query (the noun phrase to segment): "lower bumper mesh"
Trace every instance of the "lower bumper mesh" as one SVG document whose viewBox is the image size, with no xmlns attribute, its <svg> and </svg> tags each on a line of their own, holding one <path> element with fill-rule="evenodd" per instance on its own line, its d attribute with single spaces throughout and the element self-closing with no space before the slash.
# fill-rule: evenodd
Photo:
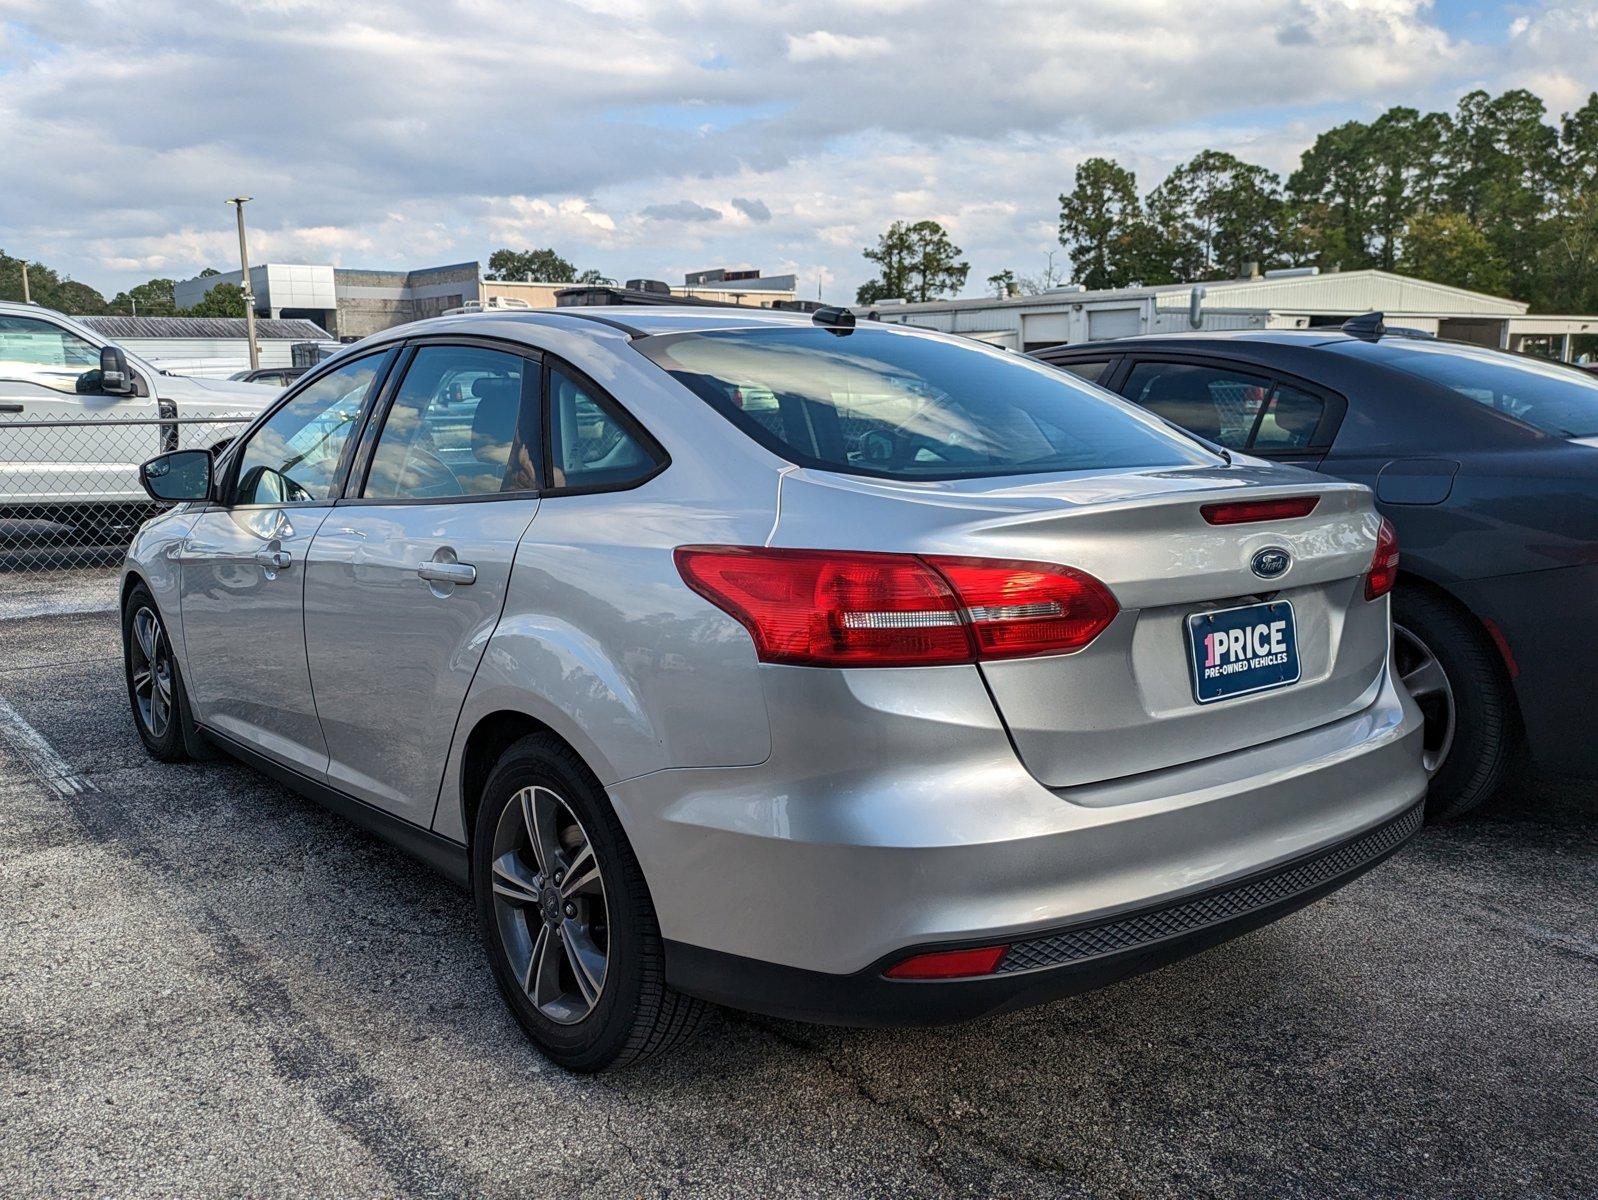
<svg viewBox="0 0 1598 1200">
<path fill-rule="evenodd" d="M 1388 854 L 1421 828 L 1425 805 L 1418 803 L 1403 814 L 1355 838 L 1276 870 L 1182 900 L 1151 912 L 1147 910 L 1099 924 L 1014 943 L 996 969 L 1000 974 L 1058 966 L 1136 949 L 1242 917 L 1313 890 Z"/>
</svg>

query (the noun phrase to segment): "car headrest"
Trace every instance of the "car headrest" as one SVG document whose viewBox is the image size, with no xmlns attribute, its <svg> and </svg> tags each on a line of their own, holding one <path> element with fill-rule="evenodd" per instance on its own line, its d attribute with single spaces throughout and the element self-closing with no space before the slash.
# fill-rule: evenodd
<svg viewBox="0 0 1598 1200">
<path fill-rule="evenodd" d="M 521 400 L 521 382 L 519 378 L 485 377 L 474 381 L 470 388 L 479 401 L 472 419 L 472 446 L 474 457 L 483 462 L 503 466 L 508 463 L 516 429 Z"/>
</svg>

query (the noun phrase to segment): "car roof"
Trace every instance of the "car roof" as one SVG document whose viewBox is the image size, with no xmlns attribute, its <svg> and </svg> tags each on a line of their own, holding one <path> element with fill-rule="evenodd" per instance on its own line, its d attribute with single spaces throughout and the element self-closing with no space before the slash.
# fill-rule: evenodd
<svg viewBox="0 0 1598 1200">
<path fill-rule="evenodd" d="M 1209 330 L 1186 333 L 1164 333 L 1142 334 L 1069 346 L 1051 347 L 1042 353 L 1064 353 L 1085 350 L 1115 352 L 1122 349 L 1173 348 L 1179 347 L 1200 348 L 1206 346 L 1236 348 L 1253 345 L 1277 346 L 1303 348 L 1333 346 L 1351 343 L 1370 345 L 1369 341 L 1349 335 L 1334 327 L 1308 329 L 1248 330 Z"/>
<path fill-rule="evenodd" d="M 538 328 L 571 332 L 584 325 L 593 333 L 608 332 L 612 337 L 633 338 L 676 333 L 734 329 L 791 329 L 816 327 L 811 314 L 762 309 L 681 305 L 589 305 L 526 310 L 491 309 L 430 318 L 385 329 L 356 345 L 371 346 L 411 337 L 445 333 L 493 335 L 516 338 Z M 858 328 L 939 338 L 952 336 L 914 326 L 864 321 Z"/>
</svg>

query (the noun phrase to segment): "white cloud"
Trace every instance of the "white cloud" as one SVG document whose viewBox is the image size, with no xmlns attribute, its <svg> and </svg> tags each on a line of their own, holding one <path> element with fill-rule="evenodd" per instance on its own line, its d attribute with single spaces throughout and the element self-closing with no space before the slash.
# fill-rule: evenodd
<svg viewBox="0 0 1598 1200">
<path fill-rule="evenodd" d="M 248 192 L 254 254 L 397 266 L 486 257 L 497 245 L 554 246 L 572 260 L 622 278 L 739 261 L 797 272 L 843 299 L 868 272 L 858 253 L 893 219 L 942 219 L 971 260 L 973 287 L 1001 266 L 1036 275 L 1053 243 L 1056 197 L 1083 156 L 1110 153 L 1136 168 L 1145 187 L 1205 145 L 1236 150 L 1283 171 L 1317 129 L 1394 104 L 1447 105 L 1466 87 L 1525 81 L 1568 108 L 1593 85 L 1594 3 L 1548 3 L 1504 14 L 1497 44 L 1480 47 L 1446 33 L 1427 0 L 1212 0 L 1201 6 L 1149 0 L 1075 0 L 1069 7 L 1026 0 L 860 0 L 828 10 L 821 30 L 811 0 L 587 0 L 529 10 L 521 0 L 399 0 L 380 6 L 334 0 L 215 4 L 201 0 L 0 0 L 0 244 L 113 291 L 156 270 L 177 276 L 233 259 L 229 195 Z"/>
<path fill-rule="evenodd" d="M 1598 85 L 1598 2 L 1572 4 L 1551 3 L 1516 18 L 1508 27 L 1506 78 L 1540 94 L 1555 115 L 1578 108 Z"/>
<path fill-rule="evenodd" d="M 843 35 L 821 30 L 801 35 L 789 35 L 787 39 L 787 57 L 794 62 L 810 62 L 828 59 L 851 60 L 886 55 L 892 46 L 887 37 Z"/>
</svg>

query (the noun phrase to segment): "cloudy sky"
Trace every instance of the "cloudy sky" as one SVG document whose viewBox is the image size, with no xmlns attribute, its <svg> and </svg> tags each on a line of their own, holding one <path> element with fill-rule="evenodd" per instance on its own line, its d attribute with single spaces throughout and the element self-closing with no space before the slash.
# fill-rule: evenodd
<svg viewBox="0 0 1598 1200">
<path fill-rule="evenodd" d="M 1202 147 L 1222 147 L 1285 172 L 1317 130 L 1397 104 L 1447 108 L 1465 89 L 1531 86 L 1558 114 L 1598 87 L 1598 0 L 1504 4 L 1458 0 L 784 0 L 68 0 L 0 0 L 0 249 L 60 268 L 108 293 L 157 274 L 180 278 L 237 261 L 228 196 L 250 193 L 253 258 L 375 267 L 421 266 L 486 257 L 495 246 L 553 246 L 583 267 L 673 280 L 698 267 L 747 265 L 800 275 L 802 294 L 846 299 L 869 273 L 858 252 L 894 219 L 937 218 L 973 264 L 968 292 L 1001 267 L 1038 276 L 1055 241 L 1056 197 L 1083 156 L 1108 153 L 1135 167 L 1144 189 Z"/>
</svg>

